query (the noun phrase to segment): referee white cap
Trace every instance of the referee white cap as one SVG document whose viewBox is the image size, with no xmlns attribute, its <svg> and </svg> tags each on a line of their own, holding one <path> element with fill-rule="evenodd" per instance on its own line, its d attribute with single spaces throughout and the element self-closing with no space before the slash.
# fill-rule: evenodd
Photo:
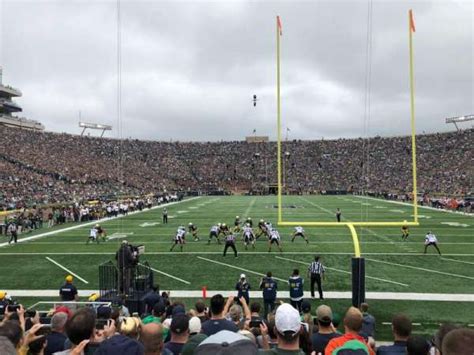
<svg viewBox="0 0 474 355">
<path fill-rule="evenodd" d="M 240 279 L 245 279 L 246 277 L 246 275 L 242 273 L 240 276 Z"/>
</svg>

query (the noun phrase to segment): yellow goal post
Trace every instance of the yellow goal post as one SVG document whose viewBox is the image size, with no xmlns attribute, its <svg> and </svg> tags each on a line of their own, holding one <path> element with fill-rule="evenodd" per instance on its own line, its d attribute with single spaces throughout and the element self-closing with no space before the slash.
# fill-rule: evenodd
<svg viewBox="0 0 474 355">
<path fill-rule="evenodd" d="M 303 226 L 334 227 L 347 226 L 350 230 L 354 246 L 354 256 L 360 258 L 361 254 L 360 245 L 355 227 L 391 227 L 414 226 L 419 226 L 418 216 L 417 193 L 416 143 L 415 116 L 414 80 L 413 43 L 412 39 L 415 29 L 412 10 L 410 9 L 408 13 L 409 53 L 409 64 L 410 98 L 411 130 L 412 172 L 412 178 L 413 188 L 412 192 L 413 220 L 411 221 L 404 220 L 399 222 L 387 221 L 341 222 L 326 222 L 318 221 L 314 222 L 308 221 L 284 221 L 282 213 L 282 161 L 281 157 L 282 145 L 281 118 L 280 72 L 280 55 L 282 31 L 281 30 L 281 21 L 278 15 L 276 19 L 277 61 L 277 86 L 276 90 L 277 98 L 277 185 L 278 214 L 277 223 L 280 226 Z"/>
</svg>

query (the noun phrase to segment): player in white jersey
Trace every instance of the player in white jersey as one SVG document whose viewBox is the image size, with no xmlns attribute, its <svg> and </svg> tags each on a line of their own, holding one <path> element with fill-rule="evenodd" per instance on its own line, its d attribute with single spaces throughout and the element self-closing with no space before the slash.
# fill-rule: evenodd
<svg viewBox="0 0 474 355">
<path fill-rule="evenodd" d="M 98 231 L 96 227 L 94 227 L 90 229 L 89 236 L 87 241 L 86 244 L 89 244 L 90 240 L 91 241 L 95 242 L 94 241 L 98 244 L 99 244 Z"/>
<path fill-rule="evenodd" d="M 435 235 L 431 232 L 431 231 L 426 234 L 425 239 L 424 246 L 425 244 L 424 251 L 424 255 L 425 253 L 426 255 L 428 246 L 432 245 L 438 252 L 440 256 L 441 254 L 437 244 L 438 241 Z"/>
<path fill-rule="evenodd" d="M 281 253 L 282 252 L 281 241 L 281 239 L 279 233 L 276 229 L 273 228 L 269 233 L 269 247 L 268 252 L 271 252 L 272 244 L 274 244 L 275 243 L 278 247 Z"/>
<path fill-rule="evenodd" d="M 308 244 L 309 244 L 309 240 L 307 238 L 304 233 L 306 233 L 305 232 L 302 226 L 296 226 L 293 234 L 292 237 L 291 241 L 294 242 L 295 238 L 299 236 L 303 238 L 306 242 Z"/>
<path fill-rule="evenodd" d="M 270 237 L 271 232 L 273 229 L 273 227 L 271 222 L 265 222 L 266 234 L 269 239 Z"/>
<path fill-rule="evenodd" d="M 171 251 L 173 250 L 175 246 L 179 244 L 180 246 L 180 251 L 183 251 L 183 245 L 185 244 L 185 240 L 186 230 L 184 227 L 179 227 L 173 240 L 173 244 L 169 251 Z"/>
<path fill-rule="evenodd" d="M 220 243 L 219 234 L 220 226 L 218 225 L 213 225 L 210 229 L 209 237 L 208 242 L 208 244 L 210 244 L 213 237 L 215 237 L 219 245 Z"/>
<path fill-rule="evenodd" d="M 255 236 L 253 230 L 248 223 L 243 227 L 243 238 L 246 251 L 247 249 L 248 244 L 251 244 L 253 249 L 255 249 Z"/>
</svg>

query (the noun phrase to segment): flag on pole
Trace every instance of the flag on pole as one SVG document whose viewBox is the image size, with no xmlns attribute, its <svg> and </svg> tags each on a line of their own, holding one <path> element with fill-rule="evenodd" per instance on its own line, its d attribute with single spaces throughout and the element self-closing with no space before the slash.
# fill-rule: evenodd
<svg viewBox="0 0 474 355">
<path fill-rule="evenodd" d="M 280 36 L 282 36 L 282 29 L 281 20 L 279 16 L 277 16 L 277 23 L 279 31 Z"/>
<path fill-rule="evenodd" d="M 416 32 L 415 29 L 415 24 L 414 20 L 413 13 L 412 9 L 409 10 L 410 22 L 410 28 L 412 32 Z"/>
</svg>

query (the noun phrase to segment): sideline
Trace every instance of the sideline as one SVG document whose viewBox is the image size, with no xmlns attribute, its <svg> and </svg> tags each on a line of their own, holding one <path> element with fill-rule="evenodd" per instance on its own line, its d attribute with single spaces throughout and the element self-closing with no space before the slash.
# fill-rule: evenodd
<svg viewBox="0 0 474 355">
<path fill-rule="evenodd" d="M 459 302 L 474 302 L 474 294 L 457 294 L 435 293 L 413 293 L 391 292 L 366 292 L 366 298 L 369 300 L 396 300 L 419 301 L 436 301 Z M 58 297 L 58 290 L 5 290 L 8 294 L 14 297 Z M 203 298 L 202 290 L 171 290 L 170 293 L 171 298 Z M 352 292 L 324 291 L 325 299 L 352 299 Z M 236 294 L 236 290 L 207 290 L 207 299 L 217 294 L 222 294 L 224 297 Z M 98 290 L 78 290 L 79 297 L 87 297 L 94 293 L 98 293 Z M 278 299 L 289 299 L 289 291 L 278 291 Z M 262 298 L 262 291 L 250 291 L 250 298 Z M 310 291 L 304 291 L 304 298 L 311 299 Z"/>
<path fill-rule="evenodd" d="M 34 240 L 48 236 L 58 234 L 63 232 L 77 229 L 92 225 L 99 223 L 126 217 L 132 215 L 147 212 L 156 209 L 166 207 L 180 203 L 188 202 L 197 199 L 201 198 L 200 196 L 180 201 L 172 202 L 165 204 L 154 206 L 152 208 L 140 211 L 135 211 L 131 212 L 126 215 L 122 215 L 115 217 L 107 217 L 97 220 L 91 222 L 83 223 L 69 227 L 44 233 L 39 234 L 29 237 L 19 239 L 17 244 L 27 242 L 31 240 Z M 0 243 L 0 248 L 11 245 L 7 242 L 3 243 Z"/>
</svg>

